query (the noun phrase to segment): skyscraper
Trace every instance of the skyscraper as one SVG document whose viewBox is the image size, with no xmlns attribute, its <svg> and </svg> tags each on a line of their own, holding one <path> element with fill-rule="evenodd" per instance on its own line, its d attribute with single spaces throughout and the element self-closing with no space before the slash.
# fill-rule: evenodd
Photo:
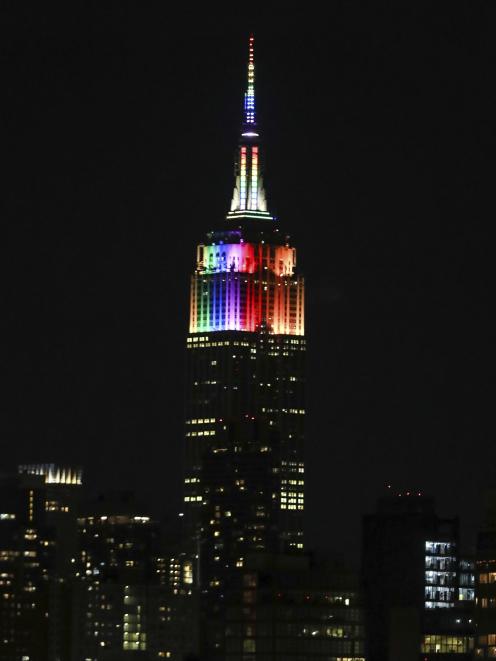
<svg viewBox="0 0 496 661">
<path fill-rule="evenodd" d="M 74 561 L 72 616 L 72 660 L 77 661 L 112 661 L 123 658 L 136 659 L 178 658 L 171 648 L 170 616 L 174 605 L 169 584 L 169 562 L 163 551 L 164 546 L 160 527 L 129 492 L 103 494 L 81 506 L 78 518 L 79 538 L 78 551 Z"/>
<path fill-rule="evenodd" d="M 363 523 L 363 550 L 362 563 L 368 639 L 366 658 L 370 661 L 414 661 L 438 658 L 438 654 L 456 654 L 455 659 L 471 659 L 474 639 L 472 608 L 474 591 L 468 587 L 473 581 L 470 571 L 471 563 L 460 558 L 459 545 L 459 523 L 457 518 L 440 518 L 436 513 L 434 499 L 415 492 L 394 494 L 389 493 L 378 501 L 376 513 L 365 515 Z"/>
<path fill-rule="evenodd" d="M 190 320 L 187 344 L 186 447 L 184 489 L 184 515 L 189 537 L 196 540 L 200 558 L 200 585 L 203 591 L 214 593 L 221 598 L 230 573 L 243 566 L 245 554 L 262 551 L 297 552 L 303 549 L 304 475 L 303 453 L 305 408 L 304 397 L 304 363 L 305 349 L 304 324 L 304 281 L 296 269 L 296 251 L 268 208 L 263 178 L 263 157 L 259 126 L 256 119 L 254 41 L 252 35 L 249 40 L 248 82 L 245 94 L 241 135 L 237 151 L 234 191 L 229 212 L 216 228 L 209 231 L 197 248 L 195 270 L 191 279 Z"/>
<path fill-rule="evenodd" d="M 69 658 L 70 640 L 70 625 L 71 561 L 77 542 L 76 519 L 76 507 L 82 487 L 81 470 L 36 464 L 20 467 L 17 475 L 0 475 L 0 578 L 1 593 L 0 606 L 0 660 L 5 661 L 21 659 L 50 659 Z"/>
</svg>

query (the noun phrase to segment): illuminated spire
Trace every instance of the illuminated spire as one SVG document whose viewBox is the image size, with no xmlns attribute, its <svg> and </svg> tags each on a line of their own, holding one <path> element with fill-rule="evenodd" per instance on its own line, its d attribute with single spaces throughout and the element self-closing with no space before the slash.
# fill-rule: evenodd
<svg viewBox="0 0 496 661">
<path fill-rule="evenodd" d="M 241 138 L 238 150 L 236 168 L 236 180 L 228 219 L 239 218 L 261 218 L 272 219 L 272 216 L 268 213 L 265 193 L 261 171 L 261 164 L 259 142 L 259 134 L 257 129 L 255 109 L 255 86 L 254 35 L 249 36 L 248 73 L 247 87 L 244 97 L 243 121 Z"/>
<path fill-rule="evenodd" d="M 259 135 L 256 132 L 255 103 L 255 87 L 254 89 L 255 77 L 254 48 L 254 37 L 251 33 L 249 40 L 248 76 L 248 80 L 247 89 L 244 96 L 243 136 L 248 137 L 254 137 Z"/>
</svg>

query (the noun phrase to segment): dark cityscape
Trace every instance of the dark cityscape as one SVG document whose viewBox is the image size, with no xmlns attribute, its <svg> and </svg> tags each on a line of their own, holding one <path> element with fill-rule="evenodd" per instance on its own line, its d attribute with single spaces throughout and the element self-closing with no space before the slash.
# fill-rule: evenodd
<svg viewBox="0 0 496 661">
<path fill-rule="evenodd" d="M 7 236 L 4 260 L 4 398 L 0 490 L 0 661 L 113 661 L 132 658 L 216 661 L 422 661 L 496 658 L 496 487 L 493 406 L 492 257 L 489 224 L 495 131 L 493 8 L 489 3 L 335 3 L 323 9 L 197 10 L 128 2 L 57 6 L 7 3 L 0 7 L 3 151 L 3 213 Z"/>
</svg>

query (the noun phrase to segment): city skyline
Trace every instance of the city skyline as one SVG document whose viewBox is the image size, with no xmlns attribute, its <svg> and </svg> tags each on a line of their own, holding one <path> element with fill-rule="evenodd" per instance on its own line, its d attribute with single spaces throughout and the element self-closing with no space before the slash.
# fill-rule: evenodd
<svg viewBox="0 0 496 661">
<path fill-rule="evenodd" d="M 484 68 L 469 78 L 485 45 L 483 37 L 475 53 L 477 15 L 457 15 L 439 36 L 433 29 L 420 51 L 413 50 L 422 12 L 400 15 L 401 36 L 391 41 L 393 18 L 385 25 L 338 14 L 330 33 L 308 29 L 290 34 L 256 27 L 261 74 L 259 95 L 267 148 L 271 201 L 298 244 L 300 260 L 312 284 L 308 308 L 310 330 L 308 492 L 310 543 L 321 537 L 321 513 L 334 512 L 322 542 L 345 547 L 357 534 L 359 515 L 387 482 L 432 493 L 444 509 L 473 510 L 480 486 L 491 479 L 495 451 L 489 444 L 489 377 L 484 360 L 490 345 L 487 327 L 488 266 L 483 226 L 484 157 L 488 136 L 478 108 L 485 107 Z M 215 216 L 227 211 L 230 154 L 236 134 L 246 26 L 236 28 L 224 41 L 199 33 L 184 46 L 170 35 L 166 44 L 152 27 L 150 41 L 122 13 L 110 33 L 91 27 L 91 46 L 85 40 L 84 27 L 71 26 L 78 48 L 71 50 L 61 24 L 34 26 L 72 58 L 76 79 L 66 80 L 47 43 L 38 45 L 49 66 L 36 63 L 34 45 L 19 56 L 21 32 L 14 29 L 7 47 L 27 70 L 23 85 L 8 77 L 13 174 L 25 173 L 8 192 L 8 212 L 14 236 L 9 286 L 12 327 L 8 372 L 12 386 L 3 436 L 12 442 L 5 463 L 52 462 L 81 464 L 99 480 L 142 491 L 171 514 L 178 508 L 181 490 L 177 467 L 181 457 L 182 337 L 186 328 L 188 275 L 196 237 L 207 231 Z M 472 20 L 473 40 L 463 47 L 456 40 L 465 19 Z M 369 55 L 377 68 L 363 66 Z M 40 221 L 47 229 L 29 232 Z"/>
</svg>

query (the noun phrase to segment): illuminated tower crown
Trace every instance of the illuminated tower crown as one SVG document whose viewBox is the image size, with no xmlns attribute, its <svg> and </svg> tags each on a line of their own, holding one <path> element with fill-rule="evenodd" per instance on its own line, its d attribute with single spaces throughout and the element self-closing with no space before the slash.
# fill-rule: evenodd
<svg viewBox="0 0 496 661">
<path fill-rule="evenodd" d="M 261 173 L 260 138 L 256 120 L 254 83 L 255 75 L 254 52 L 254 36 L 249 37 L 248 83 L 244 98 L 243 124 L 236 162 L 236 177 L 233 197 L 224 228 L 208 233 L 206 242 L 198 245 L 196 271 L 192 279 L 190 315 L 190 333 L 230 330 L 253 331 L 263 330 L 273 334 L 304 335 L 304 282 L 302 276 L 296 274 L 296 250 L 289 244 L 289 237 L 280 233 L 277 222 L 267 210 L 266 199 Z"/>
<path fill-rule="evenodd" d="M 244 96 L 244 107 L 242 131 L 241 138 L 238 149 L 235 186 L 230 210 L 228 214 L 228 219 L 250 218 L 263 218 L 272 219 L 267 210 L 267 205 L 261 170 L 259 139 L 259 134 L 256 121 L 255 98 L 255 88 L 254 38 L 251 34 L 249 42 L 248 78 L 247 89 Z"/>
</svg>

